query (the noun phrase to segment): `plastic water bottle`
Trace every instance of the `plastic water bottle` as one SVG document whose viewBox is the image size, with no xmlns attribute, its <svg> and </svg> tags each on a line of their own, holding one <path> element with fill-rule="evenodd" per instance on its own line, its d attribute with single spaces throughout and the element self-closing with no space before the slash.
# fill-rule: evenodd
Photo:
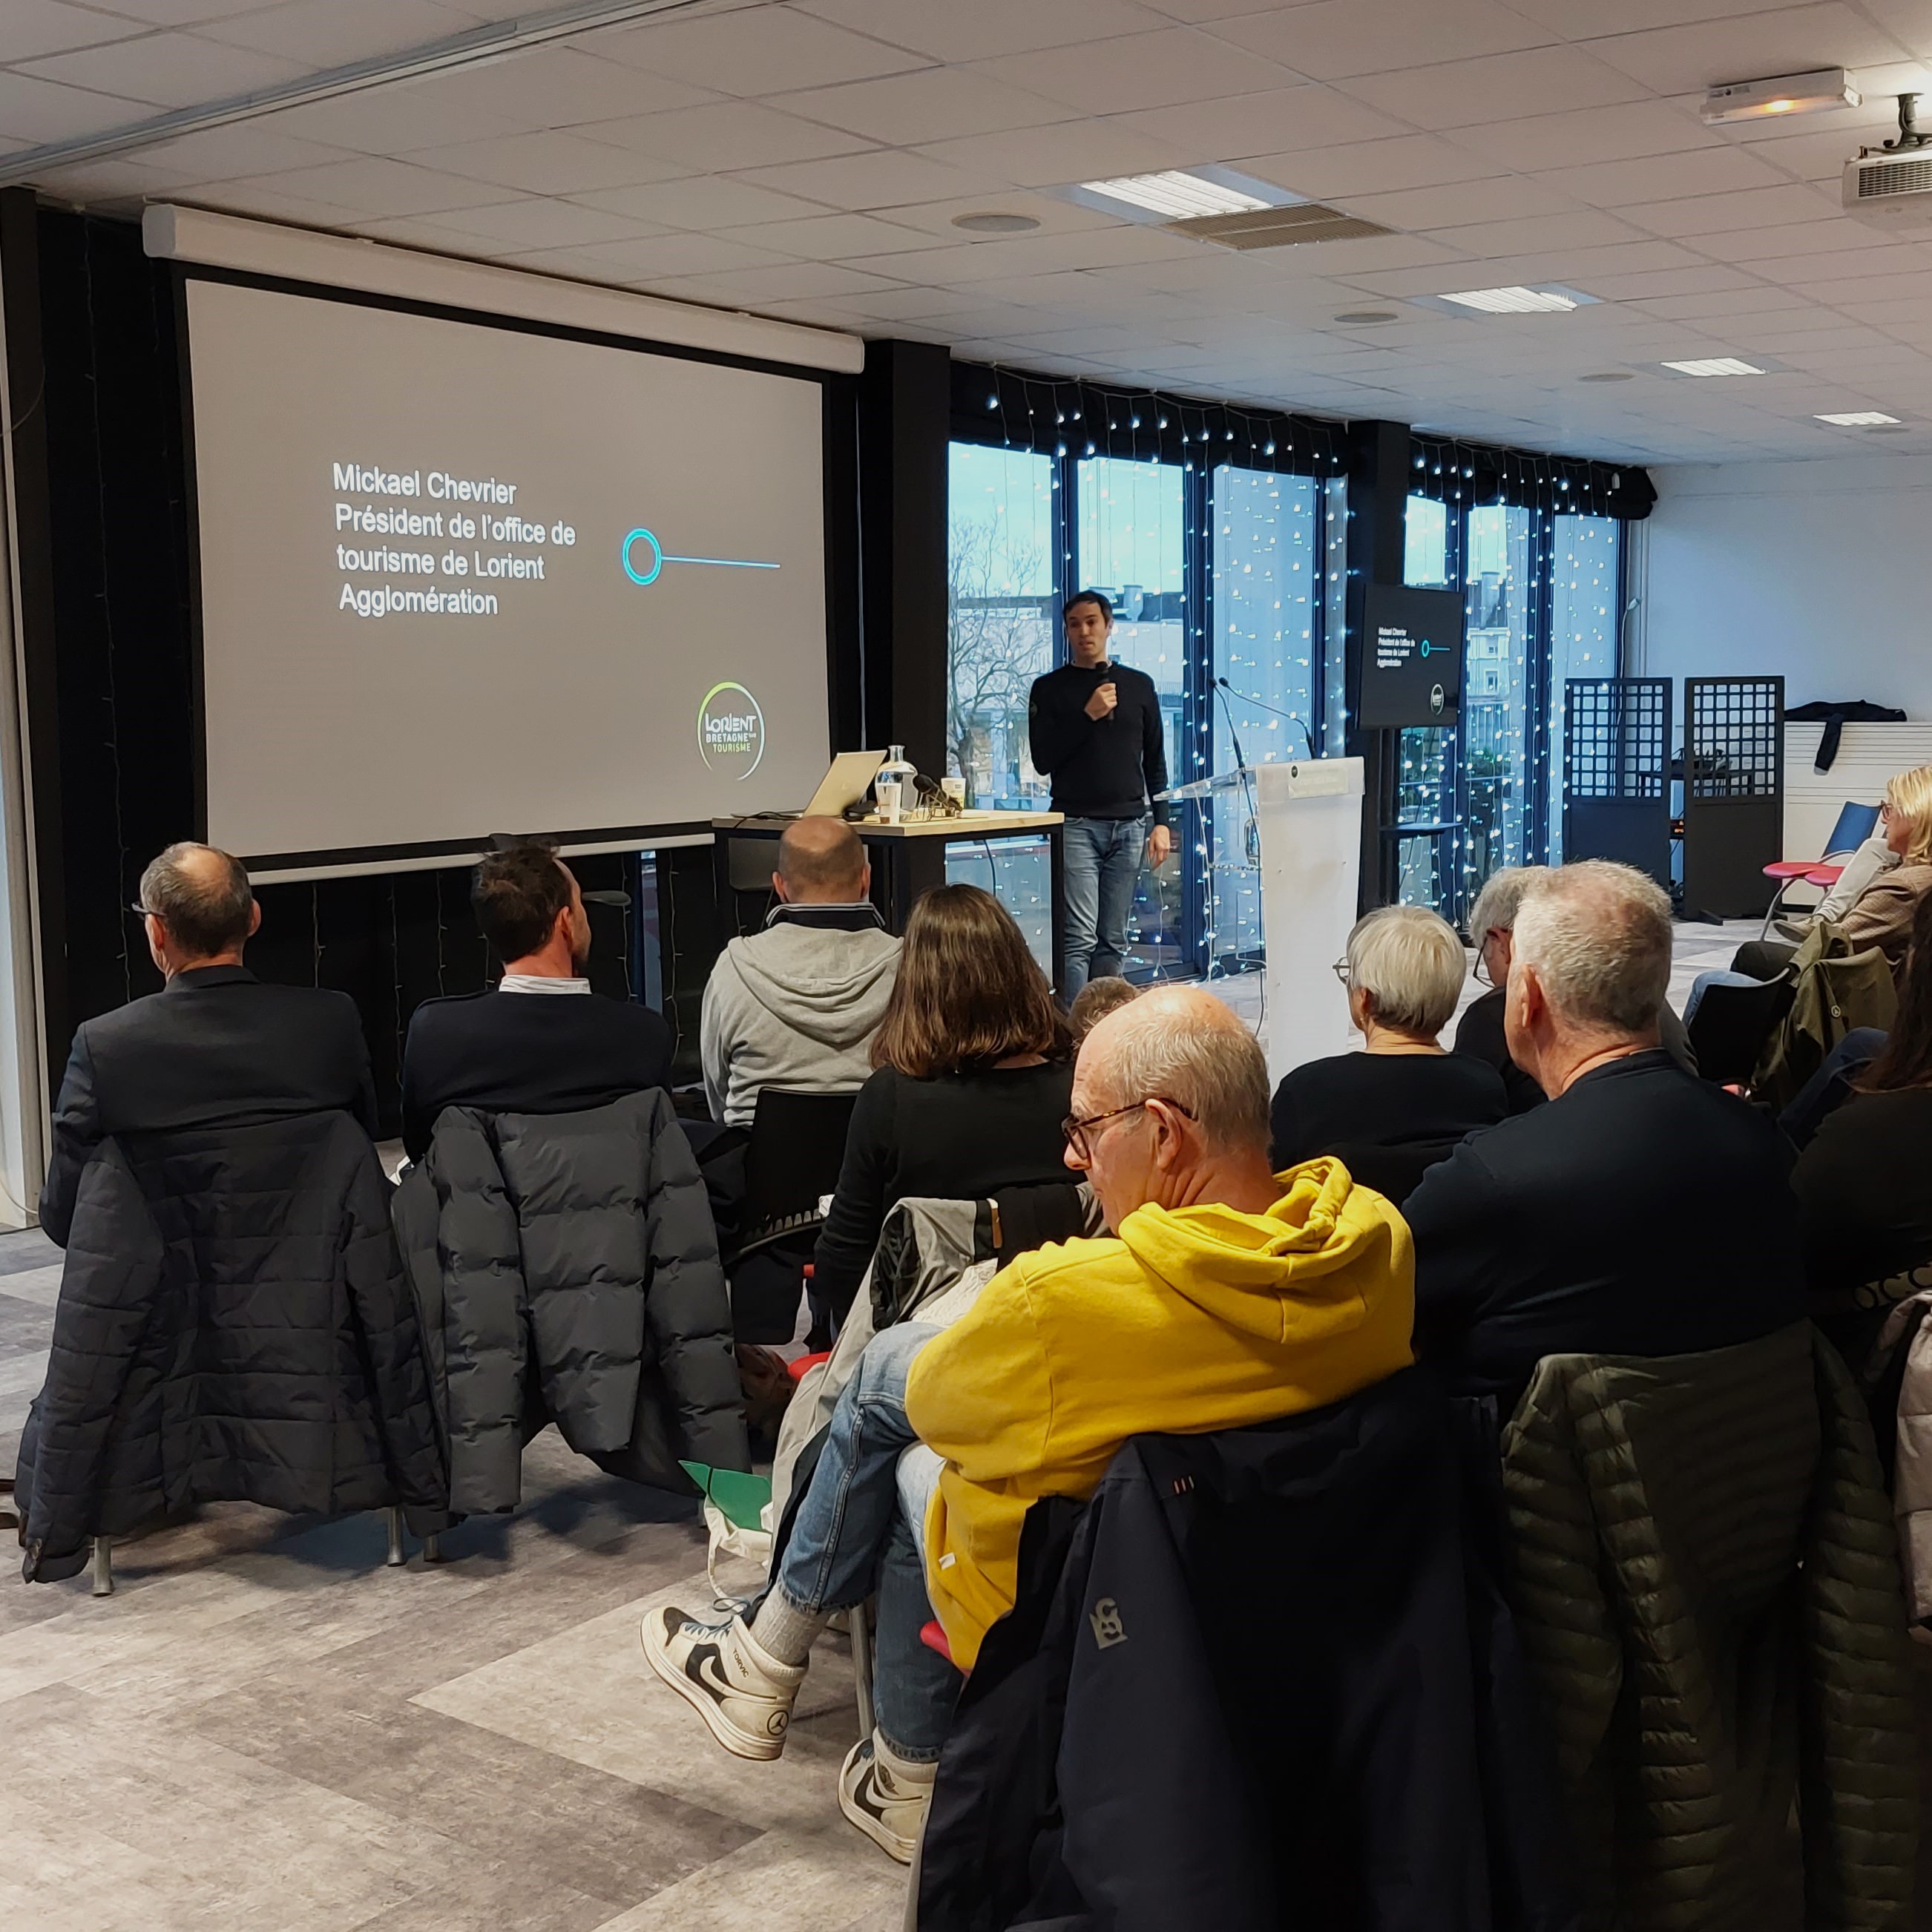
<svg viewBox="0 0 1932 1932">
<path fill-rule="evenodd" d="M 905 759 L 903 745 L 892 745 L 888 758 L 880 767 L 874 782 L 874 796 L 880 822 L 890 826 L 902 824 L 906 805 L 914 793 L 915 768 Z"/>
</svg>

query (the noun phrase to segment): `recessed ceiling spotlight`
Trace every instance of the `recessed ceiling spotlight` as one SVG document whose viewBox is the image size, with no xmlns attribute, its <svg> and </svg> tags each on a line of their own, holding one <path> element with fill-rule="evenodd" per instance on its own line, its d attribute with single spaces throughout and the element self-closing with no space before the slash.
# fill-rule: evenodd
<svg viewBox="0 0 1932 1932">
<path fill-rule="evenodd" d="M 1854 411 L 1817 414 L 1815 419 L 1836 427 L 1873 428 L 1901 424 L 1901 419 L 1888 413 L 1876 411 Z"/>
<path fill-rule="evenodd" d="M 1341 312 L 1332 317 L 1336 323 L 1347 326 L 1366 326 L 1390 322 L 1400 320 L 1396 312 L 1392 310 L 1372 309 Z"/>
<path fill-rule="evenodd" d="M 1714 86 L 1708 91 L 1701 110 L 1701 119 L 1709 125 L 1861 106 L 1863 97 L 1846 71 L 1840 68 Z"/>
<path fill-rule="evenodd" d="M 1582 374 L 1577 378 L 1580 382 L 1592 383 L 1616 382 L 1634 380 L 1635 372 L 1627 370 L 1607 370 Z"/>
<path fill-rule="evenodd" d="M 1481 313 L 1498 314 L 1568 312 L 1580 305 L 1579 298 L 1570 292 L 1552 288 L 1533 288 L 1515 284 L 1508 286 L 1442 294 L 1440 300 Z"/>
<path fill-rule="evenodd" d="M 1148 211 L 1169 220 L 1189 219 L 1262 210 L 1271 206 L 1268 201 L 1259 196 L 1186 171 L 1173 170 L 1156 173 L 1081 183 L 1084 192 Z"/>
<path fill-rule="evenodd" d="M 1755 376 L 1767 373 L 1762 367 L 1736 357 L 1719 356 L 1708 358 L 1664 362 L 1660 366 L 1688 377 L 1708 377 Z"/>
<path fill-rule="evenodd" d="M 1001 234 L 1024 232 L 1037 229 L 1041 225 L 1039 219 L 1024 214 L 988 212 L 964 214 L 953 218 L 951 224 L 958 229 L 975 232 Z"/>
</svg>

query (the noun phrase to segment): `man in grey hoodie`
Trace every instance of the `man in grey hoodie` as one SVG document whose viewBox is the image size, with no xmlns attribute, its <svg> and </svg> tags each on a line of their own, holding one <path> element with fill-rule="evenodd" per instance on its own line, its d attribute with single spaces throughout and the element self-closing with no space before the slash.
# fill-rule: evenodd
<svg viewBox="0 0 1932 1932">
<path fill-rule="evenodd" d="M 760 933 L 732 940 L 717 961 L 706 990 L 700 1034 L 706 1091 L 713 1118 L 748 1130 L 760 1091 L 766 1086 L 818 1092 L 856 1091 L 873 1071 L 868 1052 L 896 978 L 901 942 L 888 934 L 868 896 L 871 874 L 860 839 L 841 819 L 805 816 L 790 825 L 781 839 L 772 886 L 779 901 Z"/>
</svg>

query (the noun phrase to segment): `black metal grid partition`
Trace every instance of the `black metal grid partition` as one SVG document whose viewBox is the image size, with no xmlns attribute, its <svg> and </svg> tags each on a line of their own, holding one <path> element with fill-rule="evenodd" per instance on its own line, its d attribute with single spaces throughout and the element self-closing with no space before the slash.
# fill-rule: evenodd
<svg viewBox="0 0 1932 1932">
<path fill-rule="evenodd" d="M 1774 889 L 1762 868 L 1780 856 L 1783 842 L 1784 680 L 1780 676 L 1688 679 L 1685 682 L 1685 741 L 1683 768 L 1683 909 L 1686 917 L 1718 919 L 1762 915 Z"/>
<path fill-rule="evenodd" d="M 1562 850 L 1565 859 L 1603 858 L 1630 864 L 1668 888 L 1670 878 L 1670 765 L 1672 710 L 1671 680 L 1662 678 L 1606 677 L 1569 680 L 1564 687 Z"/>
</svg>

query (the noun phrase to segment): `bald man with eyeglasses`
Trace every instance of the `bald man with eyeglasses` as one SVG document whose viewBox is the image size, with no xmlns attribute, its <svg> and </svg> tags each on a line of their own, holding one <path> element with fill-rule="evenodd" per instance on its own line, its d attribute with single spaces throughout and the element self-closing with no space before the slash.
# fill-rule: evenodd
<svg viewBox="0 0 1932 1932">
<path fill-rule="evenodd" d="M 874 1734 L 854 1747 L 841 1774 L 840 1807 L 850 1821 L 902 1862 L 916 1844 L 959 1683 L 989 1628 L 1014 1605 L 1022 1524 L 1039 1498 L 1090 1496 L 1120 1444 L 1139 1432 L 1201 1432 L 1272 1420 L 1340 1400 L 1408 1366 L 1413 1305 L 1412 1250 L 1401 1217 L 1331 1160 L 1271 1173 L 1268 1073 L 1260 1048 L 1226 1006 L 1198 988 L 1156 988 L 1099 1021 L 1080 1048 L 1066 1130 L 1066 1166 L 1091 1184 L 1112 1232 L 1024 1254 L 994 1277 L 953 1326 L 904 1322 L 874 1336 L 841 1398 L 766 1594 L 748 1620 L 658 1608 L 644 1621 L 644 1646 L 653 1670 L 697 1709 L 724 1748 L 748 1759 L 779 1756 L 812 1640 L 834 1613 L 878 1594 Z M 922 1645 L 918 1631 L 936 1612 L 952 1661 Z"/>
</svg>

